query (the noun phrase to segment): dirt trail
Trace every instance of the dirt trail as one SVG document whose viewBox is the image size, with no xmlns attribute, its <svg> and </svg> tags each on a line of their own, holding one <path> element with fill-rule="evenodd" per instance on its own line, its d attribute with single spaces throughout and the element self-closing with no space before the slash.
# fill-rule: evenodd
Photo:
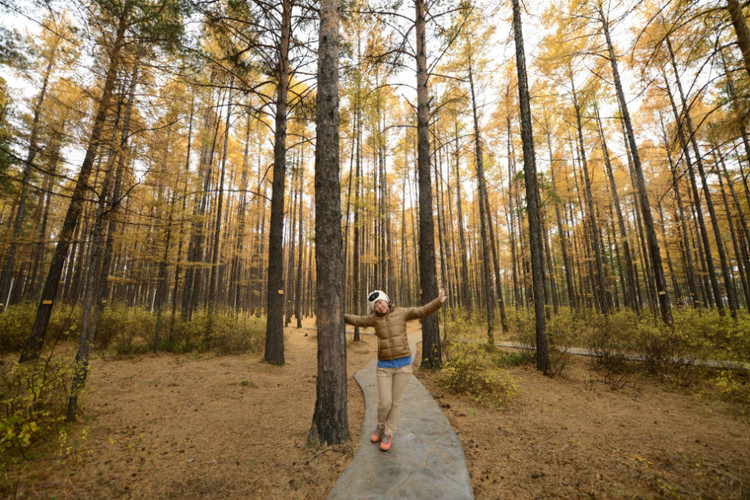
<svg viewBox="0 0 750 500">
<path fill-rule="evenodd" d="M 315 402 L 317 365 L 315 331 L 287 329 L 285 351 L 286 365 L 278 367 L 261 362 L 262 353 L 233 356 L 159 354 L 121 360 L 95 360 L 90 378 L 90 391 L 84 398 L 82 423 L 70 431 L 70 437 L 79 440 L 84 427 L 88 435 L 81 447 L 76 447 L 67 459 L 40 458 L 19 484 L 18 495 L 22 497 L 66 498 L 262 498 L 308 499 L 325 498 L 340 474 L 350 462 L 363 417 L 364 405 L 360 389 L 351 377 L 376 355 L 373 336 L 363 336 L 363 343 L 348 344 L 347 355 L 349 379 L 349 426 L 353 437 L 346 445 L 315 449 L 305 446 Z"/>
</svg>

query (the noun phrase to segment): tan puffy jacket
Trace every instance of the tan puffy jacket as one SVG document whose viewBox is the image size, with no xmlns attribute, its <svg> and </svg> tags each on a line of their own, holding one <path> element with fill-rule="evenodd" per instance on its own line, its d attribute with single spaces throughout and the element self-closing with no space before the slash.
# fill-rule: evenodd
<svg viewBox="0 0 750 500">
<path fill-rule="evenodd" d="M 351 315 L 345 314 L 345 322 L 352 325 L 362 327 L 375 327 L 375 333 L 378 338 L 378 360 L 390 360 L 412 355 L 407 339 L 406 328 L 406 321 L 424 318 L 440 309 L 443 305 L 438 298 L 423 306 L 409 308 L 391 307 L 388 313 L 382 316 L 372 313 L 365 316 Z"/>
</svg>

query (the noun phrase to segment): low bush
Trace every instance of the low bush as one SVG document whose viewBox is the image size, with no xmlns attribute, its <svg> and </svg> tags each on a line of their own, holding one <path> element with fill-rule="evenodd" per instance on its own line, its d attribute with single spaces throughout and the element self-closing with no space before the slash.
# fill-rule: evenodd
<svg viewBox="0 0 750 500">
<path fill-rule="evenodd" d="M 265 340 L 265 320 L 254 316 L 236 315 L 216 311 L 210 318 L 205 311 L 195 312 L 190 321 L 185 322 L 178 318 L 173 322 L 169 313 L 164 313 L 161 321 L 158 350 L 179 353 L 194 351 L 202 352 L 213 351 L 223 355 L 258 350 Z M 105 309 L 98 326 L 95 344 L 98 348 L 112 347 L 119 355 L 139 355 L 153 350 L 155 341 L 156 315 L 145 308 L 129 306 L 122 304 L 113 304 Z"/>
<path fill-rule="evenodd" d="M 750 373 L 745 369 L 740 370 L 721 370 L 714 380 L 714 385 L 719 394 L 722 399 L 746 405 L 750 405 Z"/>
<path fill-rule="evenodd" d="M 113 347 L 119 352 L 125 353 L 133 350 L 135 345 L 149 344 L 153 345 L 153 338 L 156 322 L 156 315 L 142 306 L 129 306 L 121 302 L 114 302 L 105 307 L 98 318 L 94 342 L 95 348 L 102 349 Z"/>
<path fill-rule="evenodd" d="M 215 314 L 209 324 L 208 318 L 203 319 L 204 323 L 208 325 L 201 338 L 202 343 L 206 350 L 214 351 L 222 355 L 259 351 L 265 342 L 266 320 L 252 316 L 235 317 L 227 314 Z"/>
<path fill-rule="evenodd" d="M 463 311 L 460 311 L 449 320 L 445 322 L 443 329 L 443 335 L 446 342 L 458 338 L 465 339 L 478 329 L 478 326 L 475 324 L 471 315 Z"/>
<path fill-rule="evenodd" d="M 0 315 L 0 352 L 9 352 L 21 350 L 29 335 L 36 313 L 36 306 L 30 303 L 11 306 Z"/>
<path fill-rule="evenodd" d="M 536 345 L 536 340 L 534 316 L 533 311 L 523 308 L 508 308 L 506 311 L 508 326 L 513 339 L 524 345 Z"/>
<path fill-rule="evenodd" d="M 479 404 L 493 408 L 505 408 L 513 401 L 517 393 L 517 388 L 513 380 L 493 363 L 492 357 L 482 345 L 459 342 L 446 343 L 446 362 L 444 366 L 441 381 L 442 385 L 452 392 L 469 395 Z"/>
<path fill-rule="evenodd" d="M 506 368 L 532 364 L 535 360 L 535 354 L 530 351 L 515 352 L 497 351 L 491 354 L 491 361 L 494 366 L 498 368 Z"/>
<path fill-rule="evenodd" d="M 715 310 L 697 310 L 690 307 L 674 311 L 674 329 L 686 338 L 699 357 L 704 359 L 731 360 L 737 361 L 750 360 L 750 314 L 741 310 L 736 321 L 727 312 L 723 317 Z"/>
<path fill-rule="evenodd" d="M 581 337 L 587 335 L 593 327 L 585 318 L 578 317 L 573 310 L 567 307 L 561 307 L 558 314 L 552 314 L 550 318 L 546 321 L 548 342 L 550 345 L 562 350 L 579 345 Z"/>
<path fill-rule="evenodd" d="M 0 396 L 2 403 L 0 410 L 0 464 L 7 453 L 17 452 L 25 456 L 25 452 L 40 436 L 49 435 L 65 419 L 68 395 L 73 372 L 72 360 L 65 362 L 55 359 L 40 360 L 23 364 L 9 363 L 0 365 Z"/>
<path fill-rule="evenodd" d="M 29 302 L 9 306 L 0 316 L 0 353 L 14 352 L 22 349 L 30 333 L 37 312 L 38 304 Z M 47 331 L 48 338 L 63 339 L 77 336 L 80 323 L 80 310 L 69 305 L 59 304 L 53 308 Z"/>
</svg>

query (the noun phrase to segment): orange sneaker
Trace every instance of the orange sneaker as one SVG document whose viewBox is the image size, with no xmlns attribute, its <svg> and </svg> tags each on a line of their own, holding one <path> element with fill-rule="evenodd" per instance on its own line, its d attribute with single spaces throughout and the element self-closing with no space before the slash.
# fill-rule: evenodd
<svg viewBox="0 0 750 500">
<path fill-rule="evenodd" d="M 383 451 L 387 451 L 391 448 L 392 440 L 392 435 L 389 435 L 383 434 L 382 439 L 380 446 L 380 450 Z"/>
<path fill-rule="evenodd" d="M 384 431 L 382 427 L 377 427 L 373 432 L 371 436 L 371 442 L 374 443 L 380 442 L 384 432 Z"/>
</svg>

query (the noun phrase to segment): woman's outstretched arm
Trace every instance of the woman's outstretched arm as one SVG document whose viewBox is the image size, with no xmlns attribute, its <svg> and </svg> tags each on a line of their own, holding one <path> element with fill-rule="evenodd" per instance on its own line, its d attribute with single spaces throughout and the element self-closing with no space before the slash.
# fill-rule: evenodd
<svg viewBox="0 0 750 500">
<path fill-rule="evenodd" d="M 374 326 L 374 320 L 373 315 L 369 315 L 365 316 L 344 314 L 345 323 L 355 326 L 360 327 L 365 327 Z"/>
<path fill-rule="evenodd" d="M 421 307 L 408 308 L 407 313 L 406 320 L 420 319 L 428 316 L 441 308 L 445 302 L 447 298 L 443 289 L 441 289 L 440 295 L 435 299 Z"/>
</svg>

